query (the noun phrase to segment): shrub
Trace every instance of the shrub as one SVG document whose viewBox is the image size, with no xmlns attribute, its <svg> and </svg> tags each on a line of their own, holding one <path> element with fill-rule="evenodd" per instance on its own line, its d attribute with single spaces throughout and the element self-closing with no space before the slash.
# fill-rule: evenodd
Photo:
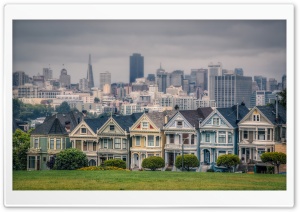
<svg viewBox="0 0 300 212">
<path fill-rule="evenodd" d="M 122 160 L 118 159 L 112 159 L 104 161 L 104 165 L 106 166 L 110 166 L 115 167 L 126 169 L 126 162 Z"/>
<path fill-rule="evenodd" d="M 154 171 L 159 168 L 163 168 L 165 166 L 165 162 L 163 158 L 155 156 L 150 156 L 152 157 L 145 158 L 142 163 L 142 167 L 145 168 L 152 169 L 150 170 Z"/>
<path fill-rule="evenodd" d="M 187 171 L 191 171 L 189 170 L 194 167 L 198 167 L 199 165 L 199 161 L 195 155 L 190 154 L 186 154 L 185 156 L 184 154 L 183 161 L 183 168 L 187 170 Z M 175 164 L 176 168 L 182 168 L 182 155 L 180 155 L 176 157 L 176 159 Z"/>
<path fill-rule="evenodd" d="M 71 148 L 62 151 L 56 155 L 55 163 L 54 165 L 54 169 L 59 170 L 73 170 L 78 169 L 82 167 L 88 166 L 88 160 L 85 154 L 81 151 L 77 149 Z"/>
<path fill-rule="evenodd" d="M 267 163 L 269 163 L 277 167 L 277 173 L 279 173 L 279 166 L 282 164 L 286 164 L 286 154 L 281 152 L 266 152 L 261 155 L 261 158 L 262 162 Z"/>
<path fill-rule="evenodd" d="M 217 166 L 224 166 L 228 168 L 229 171 L 230 169 L 230 168 L 234 167 L 240 163 L 240 160 L 238 156 L 233 154 L 224 154 L 226 155 L 222 155 L 218 157 L 217 162 Z"/>
</svg>

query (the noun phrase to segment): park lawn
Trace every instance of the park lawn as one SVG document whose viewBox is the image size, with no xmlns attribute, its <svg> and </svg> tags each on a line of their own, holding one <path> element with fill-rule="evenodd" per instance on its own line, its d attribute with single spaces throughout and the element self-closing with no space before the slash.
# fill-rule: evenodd
<svg viewBox="0 0 300 212">
<path fill-rule="evenodd" d="M 197 172 L 177 172 L 145 171 L 81 171 L 77 170 L 71 171 L 64 171 L 52 170 L 50 171 L 13 171 L 13 190 L 286 190 L 286 176 L 277 174 L 257 174 L 227 173 Z"/>
</svg>

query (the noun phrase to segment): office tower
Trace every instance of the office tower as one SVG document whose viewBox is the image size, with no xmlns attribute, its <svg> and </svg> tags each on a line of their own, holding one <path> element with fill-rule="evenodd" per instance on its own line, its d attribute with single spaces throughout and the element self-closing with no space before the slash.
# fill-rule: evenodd
<svg viewBox="0 0 300 212">
<path fill-rule="evenodd" d="M 39 87 L 39 88 L 43 88 L 44 86 L 44 76 L 39 74 L 37 76 L 33 76 L 33 85 L 35 85 Z"/>
<path fill-rule="evenodd" d="M 107 71 L 103 73 L 100 73 L 100 90 L 103 90 L 104 87 L 107 83 L 110 87 L 111 85 L 111 73 Z"/>
<path fill-rule="evenodd" d="M 278 85 L 277 80 L 274 79 L 276 78 L 269 78 L 268 85 L 268 89 L 266 90 L 271 91 L 278 90 Z"/>
<path fill-rule="evenodd" d="M 67 71 L 64 67 L 61 71 L 60 80 L 60 87 L 69 87 L 71 83 L 71 79 L 70 75 L 67 74 Z"/>
<path fill-rule="evenodd" d="M 276 94 L 275 92 L 267 91 L 254 91 L 251 96 L 251 100 L 250 107 L 253 108 L 255 106 L 263 106 L 272 103 L 274 103 L 276 98 Z"/>
<path fill-rule="evenodd" d="M 254 81 L 256 81 L 259 88 L 259 90 L 267 90 L 267 78 L 262 76 L 254 76 Z"/>
<path fill-rule="evenodd" d="M 170 76 L 171 80 L 171 85 L 175 86 L 176 87 L 184 86 L 183 85 L 184 71 L 182 70 L 176 70 L 172 72 Z"/>
<path fill-rule="evenodd" d="M 147 80 L 150 82 L 155 82 L 155 74 L 148 74 Z"/>
<path fill-rule="evenodd" d="M 244 75 L 244 72 L 242 68 L 235 68 L 234 70 L 234 74 L 242 76 Z"/>
<path fill-rule="evenodd" d="M 88 91 L 89 90 L 88 85 L 88 80 L 85 78 L 81 79 L 80 78 L 79 85 L 79 90 L 82 91 Z"/>
<path fill-rule="evenodd" d="M 24 84 L 29 82 L 29 78 L 28 75 L 24 74 L 26 73 L 22 71 L 15 71 L 17 72 L 13 72 L 13 86 L 19 86 L 24 85 Z"/>
<path fill-rule="evenodd" d="M 248 77 L 236 75 L 225 75 L 223 76 L 211 76 L 210 79 L 209 86 L 210 84 L 209 90 L 209 94 L 210 100 L 215 100 L 216 104 L 216 107 L 230 107 L 234 105 L 235 104 L 243 102 L 245 103 L 247 107 L 250 107 L 250 100 L 252 92 L 252 77 Z"/>
<path fill-rule="evenodd" d="M 158 87 L 158 91 L 161 92 L 166 93 L 167 83 L 167 74 L 164 69 L 161 68 L 161 64 L 159 69 L 157 69 L 156 74 L 156 80 Z"/>
<path fill-rule="evenodd" d="M 282 90 L 286 89 L 286 75 L 285 73 L 282 77 Z"/>
<path fill-rule="evenodd" d="M 44 80 L 46 81 L 53 78 L 52 73 L 53 73 L 51 69 L 49 68 L 43 68 L 43 72 Z"/>
<path fill-rule="evenodd" d="M 88 88 L 90 88 L 94 87 L 93 71 L 92 69 L 91 58 L 91 54 L 89 54 L 89 60 L 88 65 L 87 76 L 88 84 Z"/>
<path fill-rule="evenodd" d="M 219 62 L 215 64 L 211 62 L 208 66 L 208 85 L 207 87 L 210 94 L 209 88 L 210 90 L 211 85 L 210 87 L 211 78 L 210 80 L 211 77 L 220 76 L 222 75 L 222 63 Z"/>
<path fill-rule="evenodd" d="M 185 91 L 188 95 L 190 93 L 189 86 L 189 80 L 188 79 L 184 79 L 183 82 L 183 91 Z"/>
<path fill-rule="evenodd" d="M 131 55 L 130 58 L 130 78 L 129 82 L 131 83 L 135 82 L 136 78 L 143 78 L 144 76 L 144 57 L 140 55 L 142 54 L 137 53 L 133 53 L 132 57 Z"/>
</svg>

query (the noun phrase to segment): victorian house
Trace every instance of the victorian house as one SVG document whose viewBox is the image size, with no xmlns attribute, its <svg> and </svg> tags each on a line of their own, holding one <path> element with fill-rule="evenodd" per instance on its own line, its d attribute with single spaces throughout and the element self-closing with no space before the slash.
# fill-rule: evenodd
<svg viewBox="0 0 300 212">
<path fill-rule="evenodd" d="M 141 168 L 142 161 L 146 158 L 152 156 L 158 156 L 164 158 L 164 150 L 165 136 L 162 130 L 163 128 L 165 117 L 172 115 L 173 111 L 166 111 L 162 112 L 158 112 L 144 113 L 132 126 L 129 130 L 130 132 L 130 136 L 132 140 L 132 145 L 130 149 L 131 155 L 131 169 L 137 168 Z"/>
<path fill-rule="evenodd" d="M 205 171 L 210 168 L 214 168 L 218 157 L 225 154 L 237 154 L 238 150 L 238 145 L 237 147 L 238 139 L 238 127 L 237 122 L 241 119 L 249 112 L 248 108 L 242 103 L 241 105 L 235 105 L 231 107 L 227 108 L 215 108 L 207 118 L 203 120 L 200 126 L 200 171 Z"/>
<path fill-rule="evenodd" d="M 196 110 L 188 110 L 178 111 L 167 123 L 163 128 L 164 132 L 166 136 L 166 143 L 164 148 L 166 168 L 170 167 L 172 170 L 176 170 L 175 166 L 175 162 L 176 156 L 184 154 L 194 154 L 199 158 L 199 148 L 198 136 L 199 122 L 207 117 L 211 112 L 213 108 L 199 108 Z"/>
<path fill-rule="evenodd" d="M 239 136 L 240 140 L 239 145 L 239 156 L 243 163 L 257 163 L 261 162 L 261 155 L 266 152 L 271 152 L 278 151 L 285 152 L 286 136 L 286 111 L 284 107 L 278 104 L 276 105 L 272 104 L 267 106 L 255 106 L 239 123 Z"/>
<path fill-rule="evenodd" d="M 98 152 L 99 165 L 104 163 L 105 160 L 114 159 L 120 159 L 126 162 L 126 167 L 129 168 L 130 166 L 130 151 L 131 141 L 130 137 L 129 128 L 141 117 L 142 113 L 133 113 L 132 115 L 124 116 L 111 116 L 97 131 L 97 136 L 99 145 Z"/>
<path fill-rule="evenodd" d="M 68 113 L 59 113 L 55 115 L 47 117 L 43 123 L 39 125 L 32 131 L 30 139 L 30 147 L 27 153 L 27 170 L 44 170 L 48 169 L 47 164 L 51 159 L 53 157 L 62 150 L 66 149 L 71 147 L 72 145 L 70 141 L 69 134 L 81 121 L 83 118 L 83 114 L 79 112 L 72 112 Z"/>
</svg>

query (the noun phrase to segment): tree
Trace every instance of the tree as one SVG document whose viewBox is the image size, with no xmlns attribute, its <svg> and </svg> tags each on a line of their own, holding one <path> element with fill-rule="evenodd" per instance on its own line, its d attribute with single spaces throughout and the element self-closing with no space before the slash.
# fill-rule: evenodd
<svg viewBox="0 0 300 212">
<path fill-rule="evenodd" d="M 20 100 L 16 99 L 13 99 L 13 118 L 15 119 L 19 118 L 21 110 L 22 104 L 23 104 Z"/>
<path fill-rule="evenodd" d="M 145 158 L 142 163 L 142 167 L 145 168 L 152 169 L 150 170 L 154 171 L 159 168 L 163 168 L 165 166 L 165 162 L 163 158 L 162 157 L 152 156 L 151 157 Z"/>
<path fill-rule="evenodd" d="M 69 105 L 65 100 L 60 106 L 56 107 L 56 112 L 61 113 L 68 113 L 72 110 L 71 109 Z"/>
<path fill-rule="evenodd" d="M 195 155 L 190 154 L 186 154 L 185 156 L 184 154 L 183 161 L 183 168 L 188 171 L 190 171 L 190 169 L 194 167 L 198 167 L 199 165 L 199 161 Z M 176 168 L 181 169 L 182 167 L 182 156 L 180 155 L 176 157 L 175 164 Z"/>
<path fill-rule="evenodd" d="M 277 167 L 277 173 L 279 173 L 279 166 L 282 164 L 286 164 L 286 154 L 281 152 L 266 152 L 261 155 L 261 158 L 262 162 L 267 163 L 269 163 Z"/>
<path fill-rule="evenodd" d="M 111 166 L 121 168 L 126 169 L 126 162 L 122 160 L 118 159 L 112 159 L 104 161 L 104 165 L 107 166 Z"/>
<path fill-rule="evenodd" d="M 99 103 L 100 101 L 101 100 L 97 97 L 94 98 L 94 103 Z"/>
<path fill-rule="evenodd" d="M 286 89 L 283 90 L 277 94 L 281 97 L 280 98 L 279 103 L 286 108 Z"/>
<path fill-rule="evenodd" d="M 228 170 L 232 169 L 234 167 L 240 163 L 240 160 L 238 156 L 233 154 L 224 154 L 226 155 L 222 155 L 218 157 L 217 162 L 217 166 L 223 166 L 227 167 Z"/>
<path fill-rule="evenodd" d="M 13 169 L 16 170 L 26 170 L 27 166 L 27 152 L 30 146 L 30 134 L 32 130 L 31 130 L 26 133 L 19 129 L 17 129 L 13 135 Z"/>
<path fill-rule="evenodd" d="M 83 152 L 79 150 L 74 148 L 70 148 L 62 151 L 56 155 L 54 167 L 54 169 L 59 170 L 73 170 L 88 166 L 88 161 L 87 157 Z"/>
<path fill-rule="evenodd" d="M 179 106 L 177 105 L 175 105 L 174 109 L 177 110 L 179 109 Z"/>
</svg>

